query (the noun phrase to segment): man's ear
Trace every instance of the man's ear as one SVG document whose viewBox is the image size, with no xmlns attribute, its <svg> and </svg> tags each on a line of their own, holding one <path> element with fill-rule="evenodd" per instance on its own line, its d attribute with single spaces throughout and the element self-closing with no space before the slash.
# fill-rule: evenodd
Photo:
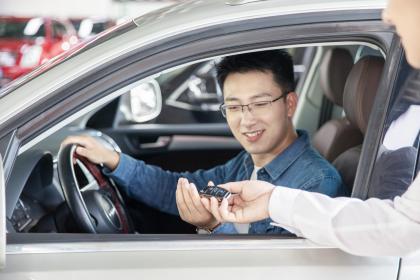
<svg viewBox="0 0 420 280">
<path fill-rule="evenodd" d="M 287 110 L 287 114 L 289 118 L 292 118 L 295 112 L 297 107 L 298 97 L 296 93 L 295 92 L 291 92 L 287 94 L 286 99 Z"/>
</svg>

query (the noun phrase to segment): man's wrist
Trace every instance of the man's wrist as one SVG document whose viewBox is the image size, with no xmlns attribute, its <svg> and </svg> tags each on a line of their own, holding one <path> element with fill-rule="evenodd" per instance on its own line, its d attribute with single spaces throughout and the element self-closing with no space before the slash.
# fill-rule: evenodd
<svg viewBox="0 0 420 280">
<path fill-rule="evenodd" d="M 197 233 L 213 233 L 214 230 L 221 225 L 221 223 L 217 221 L 214 222 L 205 226 L 197 226 L 197 230 L 196 228 Z"/>
<path fill-rule="evenodd" d="M 120 154 L 118 152 L 114 151 L 113 150 L 110 154 L 109 159 L 105 162 L 104 163 L 105 166 L 112 171 L 114 171 L 117 167 L 119 163 L 120 159 Z"/>
</svg>

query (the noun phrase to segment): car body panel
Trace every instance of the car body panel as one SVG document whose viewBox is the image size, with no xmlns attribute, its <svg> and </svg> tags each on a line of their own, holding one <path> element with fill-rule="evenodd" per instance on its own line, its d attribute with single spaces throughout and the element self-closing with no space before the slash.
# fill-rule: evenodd
<svg viewBox="0 0 420 280">
<path fill-rule="evenodd" d="M 9 97 L 3 97 L 4 110 L 0 110 L 0 124 L 14 111 L 20 111 L 24 109 L 35 101 L 43 98 L 56 88 L 80 76 L 84 75 L 92 69 L 113 60 L 117 57 L 126 55 L 140 46 L 149 45 L 167 38 L 193 30 L 243 20 L 250 20 L 260 17 L 267 17 L 297 13 L 292 9 L 287 9 L 285 1 L 266 1 L 263 6 L 249 5 L 230 7 L 225 5 L 223 1 L 217 1 L 193 1 L 177 5 L 173 8 L 162 9 L 158 12 L 143 16 L 135 20 L 139 28 L 134 29 L 115 39 L 100 45 L 93 50 L 88 50 L 73 59 L 73 63 L 79 66 L 75 68 L 68 66 L 60 65 L 50 70 L 48 82 L 40 76 L 36 84 L 24 85 L 14 93 L 19 99 L 24 98 L 25 102 L 21 100 L 18 108 L 13 108 L 11 104 L 17 104 L 16 100 L 8 101 Z M 351 1 L 343 2 L 325 1 L 329 3 L 328 7 L 333 11 L 341 8 L 345 11 L 353 9 L 378 9 L 384 6 L 384 1 Z M 296 7 L 302 12 L 313 12 L 322 11 L 325 5 L 316 6 L 309 4 Z M 195 9 L 200 9 L 213 12 L 202 16 L 196 16 Z M 33 94 L 29 96 L 24 96 L 18 93 L 20 90 L 27 91 L 31 86 Z M 69 73 L 65 77 L 60 73 Z M 229 11 L 221 12 L 228 7 Z M 56 81 L 51 84 L 51 80 Z"/>
<path fill-rule="evenodd" d="M 10 174 L 18 154 L 28 151 L 40 141 L 90 111 L 98 108 L 127 91 L 130 82 L 150 79 L 161 70 L 226 54 L 259 49 L 310 43 L 360 40 L 380 45 L 387 56 L 386 75 L 392 88 L 397 70 L 401 47 L 392 30 L 380 23 L 380 9 L 384 7 L 386 1 L 321 1 L 317 4 L 307 1 L 262 1 L 236 6 L 227 6 L 224 1 L 190 1 L 135 19 L 138 28 L 130 28 L 98 44 L 90 43 L 84 48 L 24 83 L 6 89 L 0 101 L 0 130 L 2 153 L 6 155 L 6 166 Z M 317 279 L 398 279 L 400 258 L 371 258 L 352 256 L 337 249 L 313 244 L 309 240 L 274 236 L 258 236 L 244 235 L 226 236 L 132 235 L 24 234 L 9 232 L 6 250 L 7 265 L 0 275 L 0 279 L 85 279 L 92 278 L 113 279 L 117 277 L 135 278 L 144 277 L 159 279 L 211 278 L 254 279 L 258 277 L 286 277 L 290 279 L 312 278 Z M 193 127 L 170 126 L 166 127 L 140 124 L 127 127 L 112 127 L 107 133 L 124 138 L 121 142 L 147 134 L 159 135 L 163 131 L 178 139 L 167 149 L 184 150 L 202 142 L 208 145 L 214 138 L 197 138 L 201 131 Z M 261 42 L 257 32 L 270 38 L 275 28 L 283 28 L 282 37 L 276 40 Z M 386 112 L 378 110 L 373 114 L 376 126 L 382 127 Z M 225 137 L 226 130 L 217 126 L 204 136 Z M 387 105 L 391 88 L 381 92 L 383 104 Z M 368 146 L 374 154 L 377 139 L 368 139 Z M 235 143 L 218 138 L 224 148 Z M 340 23 L 340 17 L 347 19 L 347 25 Z M 367 168 L 358 173 L 369 173 Z M 201 130 L 211 129 L 204 125 Z M 366 159 L 372 165 L 372 158 Z"/>
<path fill-rule="evenodd" d="M 6 255 L 6 224 L 5 215 L 1 215 L 0 220 L 0 269 L 4 268 L 5 267 Z M 1 213 L 5 213 L 6 208 L 5 204 L 5 184 L 3 166 L 3 160 L 1 156 L 0 157 L 0 205 Z"/>
<path fill-rule="evenodd" d="M 337 279 L 337 274 L 342 279 L 396 279 L 398 271 L 398 258 L 375 258 L 355 257 L 335 249 L 320 246 L 303 239 L 240 240 L 240 239 L 211 240 L 203 238 L 195 241 L 191 240 L 186 241 L 169 239 L 162 241 L 156 235 L 148 240 L 140 241 L 105 243 L 86 242 L 69 248 L 65 245 L 59 243 L 31 245 L 9 245 L 7 266 L 2 275 L 4 280 L 24 278 L 29 276 L 35 279 L 87 279 L 91 277 L 106 279 L 113 279 L 117 277 L 167 279 L 169 273 L 172 279 L 184 279 L 196 275 L 203 279 L 214 279 L 215 275 L 231 279 L 254 279 L 258 277 L 286 277 L 290 279 L 298 279 L 307 278 L 309 274 L 312 279 Z M 89 255 L 89 261 L 81 261 Z"/>
<path fill-rule="evenodd" d="M 399 274 L 399 280 L 413 280 L 418 279 L 419 275 L 420 267 L 420 251 L 409 256 L 402 258 L 401 263 L 401 268 Z"/>
</svg>

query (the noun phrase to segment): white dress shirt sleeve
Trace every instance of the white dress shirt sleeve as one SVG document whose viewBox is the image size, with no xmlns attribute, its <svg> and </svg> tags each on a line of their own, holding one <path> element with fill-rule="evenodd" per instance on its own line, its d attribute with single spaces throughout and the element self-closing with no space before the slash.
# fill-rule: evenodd
<svg viewBox="0 0 420 280">
<path fill-rule="evenodd" d="M 346 197 L 332 198 L 322 194 L 281 187 L 276 187 L 271 196 L 269 204 L 269 211 L 271 219 L 283 227 L 299 236 L 307 238 L 319 244 L 337 247 L 352 254 L 370 256 L 403 256 L 420 249 L 420 174 L 401 197 L 397 197 L 393 200 L 382 200 L 374 198 L 363 201 L 359 199 Z"/>
</svg>

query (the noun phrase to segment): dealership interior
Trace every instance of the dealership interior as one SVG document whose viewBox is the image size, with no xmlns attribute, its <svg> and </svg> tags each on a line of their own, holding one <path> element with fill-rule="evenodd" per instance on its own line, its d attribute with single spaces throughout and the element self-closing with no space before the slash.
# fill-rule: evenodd
<svg viewBox="0 0 420 280">
<path fill-rule="evenodd" d="M 0 88 L 14 80 L 30 72 L 37 67 L 54 57 L 78 44 L 91 40 L 98 34 L 120 23 L 157 9 L 180 2 L 175 0 L 92 0 L 88 1 L 80 0 L 67 1 L 63 0 L 39 0 L 35 1 L 17 0 L 0 0 Z"/>
</svg>

